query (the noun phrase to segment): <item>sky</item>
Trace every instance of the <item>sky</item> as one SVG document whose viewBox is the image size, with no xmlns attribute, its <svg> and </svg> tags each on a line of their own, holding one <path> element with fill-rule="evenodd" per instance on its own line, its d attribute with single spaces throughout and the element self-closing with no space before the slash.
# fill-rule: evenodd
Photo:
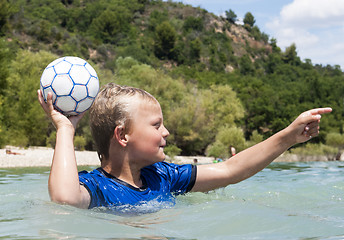
<svg viewBox="0 0 344 240">
<path fill-rule="evenodd" d="M 257 25 L 261 31 L 269 35 L 270 39 L 273 38 L 277 39 L 277 45 L 283 50 L 295 42 L 298 55 L 302 60 L 310 59 L 313 64 L 332 65 L 340 65 L 343 72 L 344 70 L 344 0 L 174 0 L 185 4 L 189 4 L 195 7 L 200 7 L 217 15 L 222 15 L 230 9 L 235 12 L 239 20 L 242 20 L 247 12 L 251 12 L 256 21 L 255 25 Z"/>
</svg>

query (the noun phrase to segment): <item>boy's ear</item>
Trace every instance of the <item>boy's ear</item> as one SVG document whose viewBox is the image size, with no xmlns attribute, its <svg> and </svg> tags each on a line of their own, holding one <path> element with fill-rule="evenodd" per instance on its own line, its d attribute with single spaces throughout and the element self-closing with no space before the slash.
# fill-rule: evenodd
<svg viewBox="0 0 344 240">
<path fill-rule="evenodd" d="M 128 136 L 125 132 L 125 128 L 122 126 L 116 126 L 114 130 L 114 136 L 117 141 L 121 146 L 126 147 L 128 142 Z"/>
</svg>

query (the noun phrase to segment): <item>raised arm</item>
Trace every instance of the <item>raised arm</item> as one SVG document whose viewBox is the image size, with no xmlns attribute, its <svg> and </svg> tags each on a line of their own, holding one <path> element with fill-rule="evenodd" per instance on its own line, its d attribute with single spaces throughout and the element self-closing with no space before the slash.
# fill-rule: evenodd
<svg viewBox="0 0 344 240">
<path fill-rule="evenodd" d="M 237 154 L 224 162 L 220 163 L 205 165 L 198 165 L 196 181 L 192 191 L 207 191 L 239 182 L 252 176 L 263 169 L 282 153 L 295 144 L 304 142 L 318 135 L 321 114 L 332 112 L 332 108 L 319 108 L 304 112 L 300 115 L 287 127 L 264 141 L 253 146 Z"/>
<path fill-rule="evenodd" d="M 38 89 L 38 99 L 42 107 L 46 113 L 51 119 L 56 129 L 56 143 L 52 163 L 48 185 L 50 197 L 52 201 L 59 203 L 71 205 L 82 208 L 88 208 L 90 201 L 90 196 L 86 188 L 80 185 L 79 182 L 78 173 L 73 142 L 76 126 L 82 117 L 82 115 L 74 116 L 68 118 L 54 109 L 52 102 L 52 95 L 48 93 L 47 104 L 44 100 L 41 91 Z"/>
</svg>

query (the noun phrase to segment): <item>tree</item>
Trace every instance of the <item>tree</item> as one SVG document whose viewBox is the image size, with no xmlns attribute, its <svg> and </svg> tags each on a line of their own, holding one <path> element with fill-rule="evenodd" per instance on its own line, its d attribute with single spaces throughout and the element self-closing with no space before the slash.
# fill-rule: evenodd
<svg viewBox="0 0 344 240">
<path fill-rule="evenodd" d="M 46 120 L 46 116 L 37 101 L 37 90 L 39 87 L 39 80 L 43 70 L 56 56 L 44 51 L 36 53 L 23 50 L 18 52 L 16 57 L 10 66 L 10 73 L 8 79 L 8 89 L 3 107 L 5 124 L 4 134 L 6 135 L 9 142 L 6 144 L 11 144 L 19 146 L 38 146 L 45 145 L 46 141 L 46 135 L 50 122 Z"/>
<path fill-rule="evenodd" d="M 10 61 L 11 59 L 10 53 L 6 43 L 4 39 L 0 38 L 0 148 L 6 143 L 5 128 L 6 118 L 5 120 L 6 114 L 4 111 L 5 94 L 7 89 L 7 80 L 9 73 L 9 69 L 8 71 Z"/>
<path fill-rule="evenodd" d="M 337 160 L 339 160 L 340 155 L 342 148 L 343 150 L 344 144 L 344 134 L 342 134 L 335 132 L 331 132 L 326 135 L 326 144 L 330 146 L 335 147 L 338 149 L 337 152 Z"/>
<path fill-rule="evenodd" d="M 249 75 L 254 73 L 254 67 L 250 58 L 248 55 L 245 55 L 241 57 L 239 61 L 239 65 L 240 73 L 244 75 Z"/>
<path fill-rule="evenodd" d="M 326 144 L 331 146 L 336 147 L 339 149 L 343 148 L 344 146 L 344 135 L 339 133 L 331 132 L 326 135 Z"/>
<path fill-rule="evenodd" d="M 271 38 L 270 40 L 270 44 L 272 48 L 272 51 L 275 53 L 280 53 L 281 51 L 281 50 L 277 45 L 277 39 L 275 38 Z"/>
<path fill-rule="evenodd" d="M 94 19 L 90 27 L 90 30 L 93 36 L 96 38 L 103 40 L 104 43 L 114 43 L 116 39 L 114 38 L 121 33 L 128 32 L 129 28 L 129 24 L 131 17 L 130 11 L 123 7 L 119 6 L 113 10 L 111 9 L 107 9 L 103 12 L 98 17 Z"/>
<path fill-rule="evenodd" d="M 186 18 L 183 25 L 183 29 L 187 32 L 190 30 L 201 31 L 203 30 L 203 19 L 199 17 L 196 17 L 190 16 Z"/>
<path fill-rule="evenodd" d="M 234 25 L 237 20 L 237 16 L 233 10 L 229 9 L 229 11 L 225 11 L 226 16 L 226 20 L 230 22 L 231 24 L 232 22 Z"/>
<path fill-rule="evenodd" d="M 4 91 L 7 87 L 7 77 L 9 73 L 8 67 L 10 58 L 9 49 L 5 40 L 1 38 L 0 39 L 0 97 L 3 93 L 4 95 Z"/>
<path fill-rule="evenodd" d="M 161 11 L 155 10 L 153 11 L 152 11 L 149 17 L 148 27 L 151 31 L 155 31 L 157 26 L 161 24 L 163 22 L 168 21 L 168 12 L 166 11 Z"/>
<path fill-rule="evenodd" d="M 296 46 L 293 42 L 293 44 L 286 48 L 286 49 L 283 55 L 283 61 L 286 63 L 293 65 L 300 65 L 301 63 L 301 61 L 299 57 L 297 55 Z"/>
<path fill-rule="evenodd" d="M 7 26 L 8 21 L 8 17 L 9 17 L 11 13 L 10 8 L 10 3 L 6 0 L 0 0 L 0 36 L 4 34 L 5 29 Z"/>
<path fill-rule="evenodd" d="M 196 39 L 190 42 L 189 55 L 189 60 L 191 63 L 198 62 L 200 60 L 201 52 L 201 42 L 197 37 Z"/>
<path fill-rule="evenodd" d="M 249 141 L 246 142 L 246 148 L 250 147 L 263 141 L 263 135 L 259 134 L 257 130 L 255 130 L 252 132 L 252 136 L 251 134 Z"/>
<path fill-rule="evenodd" d="M 248 30 L 252 30 L 250 29 L 254 26 L 255 22 L 254 16 L 251 14 L 253 13 L 247 12 L 244 17 L 244 20 L 243 20 L 245 28 Z"/>
<path fill-rule="evenodd" d="M 225 126 L 222 127 L 220 127 L 216 136 L 216 141 L 212 144 L 208 146 L 207 151 L 207 155 L 210 156 L 217 157 L 226 158 L 230 157 L 230 146 L 234 146 L 239 152 L 245 148 L 245 140 L 243 130 L 234 126 L 231 127 Z"/>
<path fill-rule="evenodd" d="M 163 59 L 172 59 L 174 56 L 174 51 L 175 43 L 177 38 L 177 34 L 175 30 L 169 23 L 169 22 L 166 21 L 157 26 L 155 34 L 154 49 L 155 54 L 158 58 Z"/>
<path fill-rule="evenodd" d="M 244 109 L 240 101 L 237 97 L 236 92 L 228 85 L 213 85 L 209 89 L 203 90 L 202 97 L 202 105 L 205 109 L 205 112 L 207 117 L 206 121 L 209 123 L 212 123 L 212 132 L 216 132 L 219 127 L 226 125 L 231 126 L 235 126 L 235 122 L 242 119 L 244 115 Z"/>
</svg>

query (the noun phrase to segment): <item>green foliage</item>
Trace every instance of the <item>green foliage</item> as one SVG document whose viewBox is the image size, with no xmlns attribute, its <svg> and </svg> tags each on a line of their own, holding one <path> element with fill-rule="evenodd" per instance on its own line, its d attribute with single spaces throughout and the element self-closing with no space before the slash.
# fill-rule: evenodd
<svg viewBox="0 0 344 240">
<path fill-rule="evenodd" d="M 11 13 L 11 7 L 10 3 L 6 0 L 0 0 L 0 36 L 4 35 L 4 33 L 6 29 L 8 26 L 8 18 L 10 17 Z"/>
<path fill-rule="evenodd" d="M 254 130 L 252 133 L 251 137 L 250 137 L 249 141 L 246 142 L 246 148 L 250 147 L 263 141 L 264 139 L 263 135 L 259 134 L 257 130 Z"/>
<path fill-rule="evenodd" d="M 237 150 L 238 151 L 243 151 L 241 150 L 245 149 L 245 138 L 242 129 L 239 128 L 235 126 L 230 127 L 226 126 L 220 128 L 216 136 L 216 141 L 220 141 L 222 143 L 226 146 L 228 146 L 227 149 L 227 151 L 229 151 L 229 147 L 232 146 L 234 146 Z"/>
<path fill-rule="evenodd" d="M 85 150 L 86 142 L 86 141 L 85 137 L 81 136 L 75 136 L 74 139 L 74 145 L 75 149 L 81 151 Z"/>
<path fill-rule="evenodd" d="M 225 127 L 220 127 L 220 128 L 216 136 L 216 141 L 212 144 L 208 146 L 207 151 L 207 155 L 210 156 L 224 158 L 228 158 L 230 155 L 230 146 L 234 146 L 239 152 L 245 148 L 245 140 L 244 135 L 242 129 L 236 127 L 232 127 L 224 126 Z"/>
<path fill-rule="evenodd" d="M 204 154 L 206 149 L 218 156 L 228 153 L 227 142 L 223 143 L 216 139 L 223 127 L 242 129 L 246 140 L 244 147 L 250 146 L 268 137 L 285 127 L 302 112 L 310 108 L 326 106 L 332 107 L 334 111 L 322 119 L 320 136 L 311 142 L 316 143 L 328 142 L 325 148 L 335 144 L 328 132 L 344 134 L 344 103 L 343 99 L 344 85 L 344 74 L 338 65 L 332 66 L 313 65 L 311 59 L 300 61 L 295 43 L 282 52 L 276 41 L 260 31 L 252 14 L 248 12 L 244 20 L 246 31 L 242 29 L 243 38 L 231 31 L 237 15 L 230 9 L 224 18 L 215 16 L 201 9 L 170 1 L 122 0 L 106 0 L 90 1 L 68 0 L 59 1 L 51 0 L 42 1 L 38 0 L 0 0 L 0 61 L 0 145 L 11 144 L 23 146 L 53 144 L 54 129 L 51 123 L 47 120 L 36 99 L 36 93 L 41 72 L 48 63 L 59 56 L 72 55 L 81 57 L 97 64 L 96 69 L 102 84 L 112 81 L 145 89 L 157 97 L 163 109 L 166 124 L 171 134 L 168 139 L 169 145 L 182 150 L 181 154 Z M 93 150 L 93 143 L 88 124 L 87 113 L 79 124 L 76 135 L 85 137 L 85 149 Z"/>
<path fill-rule="evenodd" d="M 160 59 L 173 59 L 174 55 L 174 49 L 177 36 L 177 34 L 175 30 L 169 23 L 170 22 L 165 21 L 156 27 L 156 32 L 154 46 L 154 51 L 156 56 Z"/>
<path fill-rule="evenodd" d="M 229 11 L 225 11 L 226 19 L 228 21 L 233 24 L 236 22 L 237 18 L 237 16 L 233 10 L 229 9 Z"/>
<path fill-rule="evenodd" d="M 220 86 L 222 85 L 214 85 L 208 90 L 203 90 L 202 93 L 203 97 L 202 98 L 202 104 L 207 112 L 205 112 L 207 119 L 207 121 L 213 123 L 215 130 L 224 125 L 228 125 L 232 126 L 235 125 L 235 122 L 241 119 L 244 114 L 244 110 L 242 105 L 236 94 L 230 86 L 226 85 Z"/>
<path fill-rule="evenodd" d="M 249 56 L 248 55 L 244 55 L 244 56 L 240 58 L 239 62 L 239 66 L 240 72 L 242 75 L 249 75 L 253 74 L 255 69 L 254 68 L 253 64 Z"/>
<path fill-rule="evenodd" d="M 149 24 L 148 26 L 151 31 L 155 31 L 156 27 L 162 23 L 163 22 L 168 21 L 168 12 L 166 11 L 162 11 L 154 10 L 150 15 L 149 20 Z"/>
<path fill-rule="evenodd" d="M 196 39 L 190 42 L 190 45 L 189 50 L 190 48 L 189 55 L 189 59 L 191 64 L 195 62 L 199 62 L 201 54 L 201 42 L 197 37 Z"/>
<path fill-rule="evenodd" d="M 296 45 L 294 44 L 293 44 L 287 48 L 286 49 L 284 55 L 283 53 L 283 58 L 282 58 L 284 62 L 293 65 L 299 65 L 301 64 L 301 60 L 300 59 L 297 55 L 296 49 Z"/>
<path fill-rule="evenodd" d="M 255 20 L 253 15 L 251 14 L 253 13 L 247 12 L 245 15 L 243 20 L 245 28 L 249 30 L 251 30 L 255 23 Z"/>
<path fill-rule="evenodd" d="M 172 158 L 179 155 L 182 151 L 182 150 L 175 145 L 169 145 L 165 147 L 164 150 L 165 154 L 170 157 Z"/>
<path fill-rule="evenodd" d="M 268 43 L 269 37 L 266 33 L 262 33 L 259 28 L 258 26 L 253 26 L 251 29 L 251 34 L 254 38 L 255 40 L 259 41 L 263 41 L 264 43 Z"/>
<path fill-rule="evenodd" d="M 7 44 L 3 38 L 0 38 L 0 96 L 4 94 L 4 91 L 7 87 L 7 77 L 9 73 L 8 68 L 10 58 L 9 54 L 9 50 L 7 46 Z"/>
<path fill-rule="evenodd" d="M 26 51 L 19 51 L 15 60 L 11 63 L 10 72 L 8 79 L 8 87 L 4 105 L 4 113 L 5 133 L 8 137 L 9 143 L 14 145 L 25 146 L 35 145 L 36 146 L 45 145 L 46 139 L 46 134 L 48 127 L 48 122 L 45 121 L 46 117 L 37 100 L 37 89 L 39 89 L 39 80 L 43 70 L 56 56 L 46 52 L 33 53 Z"/>
<path fill-rule="evenodd" d="M 92 22 L 90 29 L 90 34 L 96 38 L 100 39 L 105 43 L 116 43 L 115 39 L 118 40 L 118 35 L 123 32 L 127 31 L 131 16 L 130 12 L 124 7 L 119 6 L 113 9 L 107 9 L 103 12 L 96 18 Z"/>
<path fill-rule="evenodd" d="M 196 17 L 190 16 L 186 18 L 183 25 L 183 29 L 187 32 L 191 30 L 198 31 L 202 31 L 204 26 L 203 19 L 199 17 Z"/>
<path fill-rule="evenodd" d="M 336 147 L 340 149 L 344 147 L 344 134 L 341 134 L 337 132 L 331 132 L 326 135 L 326 144 L 331 146 Z"/>
<path fill-rule="evenodd" d="M 4 121 L 3 117 L 4 115 L 3 110 L 3 106 L 2 106 L 4 101 L 3 98 L 4 97 L 0 95 L 0 148 L 1 148 L 6 144 L 7 138 L 6 140 L 6 135 L 4 133 L 4 125 L 3 121 Z"/>
<path fill-rule="evenodd" d="M 273 53 L 280 53 L 281 51 L 281 50 L 277 45 L 277 39 L 273 38 L 271 38 L 270 41 L 270 45 L 272 48 Z"/>
<path fill-rule="evenodd" d="M 206 155 L 210 157 L 219 158 L 225 159 L 229 157 L 228 150 L 228 146 L 225 146 L 222 142 L 218 141 L 217 141 L 210 145 L 209 145 L 206 151 Z"/>
<path fill-rule="evenodd" d="M 56 142 L 56 131 L 54 131 L 50 133 L 49 137 L 46 138 L 46 146 L 48 147 L 55 148 Z"/>
<path fill-rule="evenodd" d="M 327 145 L 322 144 L 318 144 L 310 143 L 302 147 L 296 148 L 291 149 L 290 151 L 291 153 L 306 156 L 320 156 L 325 155 L 327 156 L 329 160 L 334 160 L 334 157 L 338 151 L 336 150 L 338 149 Z"/>
<path fill-rule="evenodd" d="M 4 39 L 0 38 L 0 148 L 7 143 L 7 137 L 5 133 L 6 127 L 5 122 L 6 124 L 6 113 L 4 110 L 5 96 L 8 85 L 7 79 L 9 74 L 9 63 L 12 57 L 7 44 Z"/>
</svg>

